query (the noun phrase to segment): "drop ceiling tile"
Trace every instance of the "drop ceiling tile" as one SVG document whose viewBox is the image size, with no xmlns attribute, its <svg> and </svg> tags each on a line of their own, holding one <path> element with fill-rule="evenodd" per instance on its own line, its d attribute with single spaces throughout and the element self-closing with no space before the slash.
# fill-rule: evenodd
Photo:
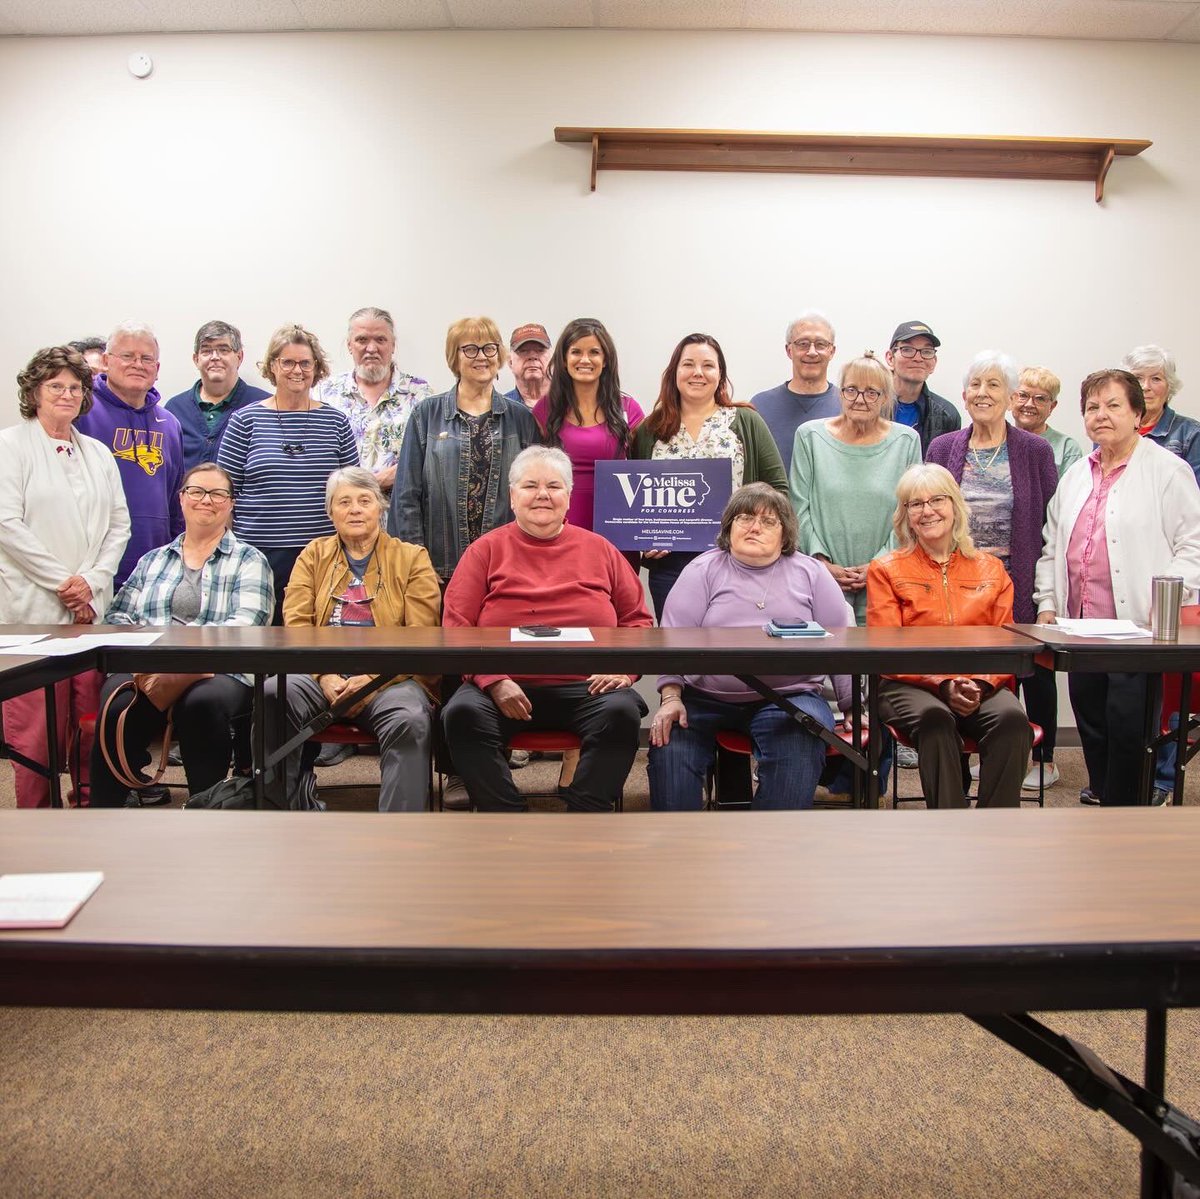
<svg viewBox="0 0 1200 1199">
<path fill-rule="evenodd" d="M 741 27 L 745 0 L 592 0 L 596 26 L 611 28 L 638 28 L 668 30 L 719 29 L 736 29 Z"/>
<path fill-rule="evenodd" d="M 100 4 L 87 0 L 12 0 L 4 5 L 5 24 L 14 26 L 11 32 L 29 36 L 56 35 L 92 35 L 116 33 L 156 31 L 157 27 L 150 18 L 140 0 L 116 0 L 112 3 Z"/>
<path fill-rule="evenodd" d="M 424 29 L 443 29 L 451 27 L 449 12 L 443 0 L 293 0 L 309 30 L 349 30 L 366 29 L 389 30 Z"/>
<path fill-rule="evenodd" d="M 999 36 L 1061 37 L 1095 39 L 1161 39 L 1179 24 L 1181 5 L 1173 0 L 1058 0 L 1052 4 L 1041 0 L 1011 0 L 1000 8 L 989 0 L 841 0 L 836 6 L 805 0 L 746 0 L 745 25 L 750 28 L 803 30 L 829 32 L 893 32 Z"/>
<path fill-rule="evenodd" d="M 255 0 L 251 5 L 242 0 L 206 0 L 202 8 L 179 4 L 177 0 L 137 0 L 147 13 L 155 30 L 175 32 L 217 31 L 224 32 L 260 32 L 305 30 L 308 26 L 293 0 Z"/>
<path fill-rule="evenodd" d="M 592 0 L 445 0 L 455 27 L 475 29 L 534 29 L 593 26 Z"/>
<path fill-rule="evenodd" d="M 1192 14 L 1185 17 L 1181 23 L 1167 35 L 1169 41 L 1200 43 L 1200 5 L 1194 5 Z"/>
</svg>

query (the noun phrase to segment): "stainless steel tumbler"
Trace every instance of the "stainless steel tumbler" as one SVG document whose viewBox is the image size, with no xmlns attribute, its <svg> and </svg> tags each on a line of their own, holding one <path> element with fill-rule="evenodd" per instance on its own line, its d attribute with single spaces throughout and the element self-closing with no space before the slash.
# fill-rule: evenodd
<svg viewBox="0 0 1200 1199">
<path fill-rule="evenodd" d="M 1178 641 L 1179 620 L 1183 589 L 1183 581 L 1181 577 L 1167 576 L 1154 576 L 1152 580 L 1151 628 L 1153 641 L 1174 642 Z"/>
</svg>

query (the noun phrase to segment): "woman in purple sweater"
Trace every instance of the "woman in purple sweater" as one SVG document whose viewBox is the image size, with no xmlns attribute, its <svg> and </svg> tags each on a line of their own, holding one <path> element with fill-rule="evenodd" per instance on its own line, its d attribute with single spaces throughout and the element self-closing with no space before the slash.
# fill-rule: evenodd
<svg viewBox="0 0 1200 1199">
<path fill-rule="evenodd" d="M 945 467 L 959 484 L 970 513 L 969 531 L 976 547 L 1000 558 L 1014 584 L 1014 620 L 1023 623 L 1035 622 L 1034 572 L 1042 551 L 1042 532 L 1050 499 L 1057 488 L 1058 474 L 1052 446 L 1042 437 L 1009 424 L 1005 418 L 1019 385 L 1019 371 L 1012 357 L 997 351 L 980 351 L 964 374 L 963 398 L 971 423 L 967 428 L 935 438 L 929 445 L 925 460 Z M 1029 719 L 1043 728 L 1043 742 L 1034 752 L 1035 760 L 1022 784 L 1023 789 L 1038 790 L 1041 770 L 1038 759 L 1045 764 L 1045 784 L 1051 787 L 1059 778 L 1054 759 L 1058 699 L 1053 672 L 1040 667 L 1021 680 Z"/>
</svg>

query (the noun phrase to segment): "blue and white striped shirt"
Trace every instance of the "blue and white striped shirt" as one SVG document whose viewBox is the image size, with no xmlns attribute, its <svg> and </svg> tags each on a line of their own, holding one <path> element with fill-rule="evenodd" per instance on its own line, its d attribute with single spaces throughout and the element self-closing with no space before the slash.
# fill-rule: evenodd
<svg viewBox="0 0 1200 1199">
<path fill-rule="evenodd" d="M 236 500 L 232 525 L 238 537 L 263 550 L 306 545 L 315 538 L 331 535 L 334 530 L 325 510 L 325 487 L 329 474 L 337 469 L 360 464 L 352 429 L 345 415 L 325 403 L 306 411 L 279 411 L 256 404 L 237 411 L 229 423 L 220 447 L 218 462 L 232 477 Z M 285 453 L 284 445 L 304 448 Z"/>
</svg>

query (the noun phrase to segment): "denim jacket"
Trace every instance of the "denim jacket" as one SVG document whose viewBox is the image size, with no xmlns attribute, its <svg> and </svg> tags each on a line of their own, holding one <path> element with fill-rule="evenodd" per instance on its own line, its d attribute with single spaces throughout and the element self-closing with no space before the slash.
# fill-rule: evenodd
<svg viewBox="0 0 1200 1199">
<path fill-rule="evenodd" d="M 440 580 L 447 582 L 468 545 L 466 508 L 468 484 L 467 471 L 470 432 L 457 404 L 457 384 L 447 392 L 426 398 L 413 410 L 403 438 L 392 497 L 388 528 L 390 535 L 426 548 Z M 493 388 L 491 411 L 496 423 L 482 532 L 487 532 L 514 519 L 509 502 L 508 472 L 519 451 L 541 440 L 537 424 L 525 403 L 511 401 Z"/>
<path fill-rule="evenodd" d="M 1147 436 L 1160 446 L 1188 463 L 1200 485 L 1200 421 L 1178 415 L 1167 405 L 1164 409 L 1154 427 Z"/>
</svg>

